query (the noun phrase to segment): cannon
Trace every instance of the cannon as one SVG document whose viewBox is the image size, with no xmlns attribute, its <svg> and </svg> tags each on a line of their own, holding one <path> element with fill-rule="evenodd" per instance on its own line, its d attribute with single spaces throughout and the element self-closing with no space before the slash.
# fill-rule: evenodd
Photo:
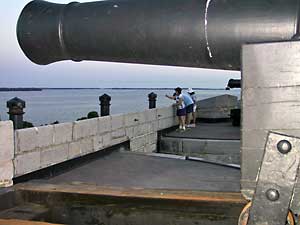
<svg viewBox="0 0 300 225">
<path fill-rule="evenodd" d="M 20 46 L 25 54 L 32 62 L 43 65 L 63 60 L 71 60 L 75 61 L 88 60 L 192 67 L 243 71 L 240 85 L 242 89 L 242 144 L 241 148 L 242 162 L 241 191 L 245 198 L 251 201 L 241 215 L 240 224 L 252 225 L 257 224 L 277 225 L 292 224 L 293 216 L 289 210 L 292 210 L 294 215 L 300 215 L 300 182 L 297 181 L 300 162 L 300 111 L 299 107 L 300 67 L 300 0 L 144 0 L 111 0 L 86 3 L 55 4 L 44 1 L 36 0 L 26 5 L 19 18 L 17 26 L 17 35 Z"/>
<path fill-rule="evenodd" d="M 299 24 L 299 13 L 298 0 L 184 0 L 114 0 L 85 3 L 72 2 L 68 4 L 57 4 L 36 0 L 27 4 L 20 15 L 17 25 L 17 35 L 20 46 L 27 57 L 35 63 L 43 65 L 63 60 L 71 60 L 75 61 L 88 60 L 164 65 L 194 67 L 233 70 L 240 70 L 240 54 L 241 46 L 246 43 L 257 43 L 290 40 L 298 34 Z"/>
</svg>

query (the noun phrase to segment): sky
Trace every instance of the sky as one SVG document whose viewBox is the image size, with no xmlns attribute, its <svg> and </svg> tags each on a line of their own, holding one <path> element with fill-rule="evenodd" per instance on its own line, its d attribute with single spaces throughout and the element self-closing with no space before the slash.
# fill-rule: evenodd
<svg viewBox="0 0 300 225">
<path fill-rule="evenodd" d="M 240 72 L 236 72 L 219 70 L 210 70 L 206 69 L 147 65 L 142 65 L 119 63 L 97 62 L 85 61 L 81 62 L 63 61 L 44 66 L 34 64 L 28 59 L 24 55 L 18 44 L 16 36 L 16 25 L 18 17 L 24 6 L 31 1 L 27 0 L 12 0 L 6 1 L 2 0 L 0 8 L 0 25 L 1 29 L 0 40 L 0 87 L 45 87 L 60 88 L 64 87 L 71 88 L 85 88 L 136 87 L 177 87 L 175 86 L 188 87 L 224 88 L 230 78 L 240 78 Z M 71 2 L 68 0 L 54 0 L 55 3 L 66 3 Z M 78 1 L 81 2 L 88 2 L 88 0 Z"/>
</svg>

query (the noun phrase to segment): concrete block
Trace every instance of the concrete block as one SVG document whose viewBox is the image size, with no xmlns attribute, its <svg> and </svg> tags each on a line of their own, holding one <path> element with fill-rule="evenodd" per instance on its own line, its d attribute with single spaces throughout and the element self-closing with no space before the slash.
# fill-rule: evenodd
<svg viewBox="0 0 300 225">
<path fill-rule="evenodd" d="M 124 137 L 126 136 L 125 128 L 123 126 L 122 128 L 118 128 L 120 129 L 114 131 L 111 133 L 112 139 L 114 139 Z"/>
<path fill-rule="evenodd" d="M 139 124 L 140 124 L 140 113 L 127 113 L 129 114 L 125 114 L 124 117 L 125 125 L 126 127 L 135 126 Z"/>
<path fill-rule="evenodd" d="M 146 143 L 151 145 L 152 144 L 156 144 L 157 142 L 158 137 L 157 132 L 155 132 L 147 134 L 146 139 Z"/>
<path fill-rule="evenodd" d="M 112 131 L 114 131 L 124 127 L 124 115 L 114 115 L 112 116 L 111 117 L 111 123 Z"/>
<path fill-rule="evenodd" d="M 134 128 L 136 127 L 126 127 L 125 130 L 126 136 L 130 139 L 134 137 Z"/>
<path fill-rule="evenodd" d="M 142 112 L 143 113 L 145 117 L 145 121 L 146 123 L 151 122 L 157 120 L 157 109 L 147 109 L 149 110 L 144 110 L 146 111 Z"/>
<path fill-rule="evenodd" d="M 147 153 L 157 152 L 157 145 L 155 144 L 147 144 L 144 148 L 144 152 Z"/>
<path fill-rule="evenodd" d="M 257 130 L 262 129 L 267 130 L 280 129 L 284 129 L 288 130 L 293 129 L 300 129 L 300 107 L 293 102 L 281 102 L 279 103 L 270 104 L 266 105 L 264 104 L 257 106 L 250 107 L 248 106 L 243 107 L 243 114 L 242 119 L 243 129 L 250 130 L 254 129 Z"/>
<path fill-rule="evenodd" d="M 82 139 L 80 141 L 80 147 L 81 155 L 85 155 L 94 151 L 94 142 L 93 144 L 94 137 L 90 137 Z"/>
<path fill-rule="evenodd" d="M 100 150 L 103 149 L 103 137 L 98 135 L 96 136 L 94 136 L 93 139 L 93 146 L 94 144 L 93 151 L 95 152 Z"/>
<path fill-rule="evenodd" d="M 8 161 L 13 159 L 14 155 L 14 134 L 13 125 L 12 121 L 0 121 L 0 160 L 3 161 Z"/>
<path fill-rule="evenodd" d="M 280 87 L 289 86 L 300 86 L 300 77 L 298 74 L 300 73 L 299 64 L 299 53 L 300 47 L 299 43 L 295 42 L 282 42 L 280 43 L 271 43 L 245 45 L 243 46 L 242 57 L 243 65 L 242 80 L 244 88 L 263 87 L 278 87 L 280 83 Z"/>
<path fill-rule="evenodd" d="M 71 142 L 72 141 L 73 123 L 61 123 L 63 124 L 58 124 L 54 125 L 54 145 L 58 145 Z"/>
<path fill-rule="evenodd" d="M 188 155 L 193 153 L 195 154 L 204 155 L 208 154 L 215 155 L 240 155 L 240 141 L 236 140 L 211 140 L 191 139 L 182 139 L 183 145 L 183 152 L 187 154 Z"/>
<path fill-rule="evenodd" d="M 257 176 L 258 170 L 261 164 L 262 156 L 263 158 L 264 149 L 248 148 L 246 148 L 242 147 L 241 156 L 242 165 L 241 170 L 241 178 L 245 180 L 250 180 L 255 181 Z"/>
<path fill-rule="evenodd" d="M 14 174 L 14 168 L 12 160 L 8 160 L 6 161 L 0 161 L 0 188 L 4 187 L 8 187 L 13 185 L 13 179 L 12 181 Z"/>
<path fill-rule="evenodd" d="M 110 116 L 106 116 L 104 117 L 99 117 L 98 120 L 98 134 L 102 134 L 108 132 L 110 132 L 112 128 L 110 127 L 112 127 L 111 122 L 111 118 Z"/>
<path fill-rule="evenodd" d="M 50 146 L 54 144 L 54 127 L 53 125 L 50 125 L 46 126 L 36 127 L 37 131 L 37 136 L 35 142 L 37 142 L 37 147 L 42 148 Z"/>
<path fill-rule="evenodd" d="M 111 139 L 112 141 L 111 133 L 106 133 L 108 134 L 105 134 L 102 136 L 103 140 L 103 146 L 106 147 L 110 147 L 111 145 Z"/>
<path fill-rule="evenodd" d="M 144 148 L 144 147 L 146 144 L 146 136 L 144 135 L 140 136 L 134 138 L 130 140 L 130 150 L 133 151 L 137 151 L 139 149 Z"/>
<path fill-rule="evenodd" d="M 160 152 L 164 153 L 181 154 L 183 153 L 182 141 L 181 139 L 177 139 L 164 137 L 165 138 L 162 138 L 159 144 L 160 146 Z"/>
<path fill-rule="evenodd" d="M 78 157 L 81 155 L 80 145 L 80 141 L 77 141 L 69 143 L 68 159 L 70 159 Z"/>
<path fill-rule="evenodd" d="M 198 108 L 201 109 L 206 109 L 223 108 L 233 108 L 237 106 L 237 103 L 238 101 L 236 96 L 229 95 L 225 94 L 226 95 L 221 95 L 205 99 L 196 102 Z"/>
<path fill-rule="evenodd" d="M 245 130 L 244 127 L 241 133 L 241 142 L 243 147 L 246 148 L 260 148 L 260 149 L 264 148 L 267 139 L 268 133 L 268 131 L 266 130 Z"/>
<path fill-rule="evenodd" d="M 157 117 L 159 120 L 171 117 L 175 117 L 176 115 L 176 111 L 175 107 L 171 106 L 167 106 L 169 107 L 158 108 L 157 111 Z"/>
<path fill-rule="evenodd" d="M 128 139 L 125 135 L 124 137 L 116 138 L 111 140 L 110 146 L 116 145 L 122 143 L 129 140 Z"/>
<path fill-rule="evenodd" d="M 243 102 L 244 106 L 253 106 L 263 104 L 269 104 L 283 102 L 292 102 L 296 103 L 299 102 L 300 90 L 300 86 L 295 86 L 281 87 L 282 86 L 275 88 L 252 88 L 244 89 L 242 93 L 243 97 Z"/>
<path fill-rule="evenodd" d="M 94 119 L 90 119 L 79 121 L 75 121 L 73 124 L 73 140 L 77 140 L 81 138 L 84 138 L 96 135 L 98 132 L 98 122 L 99 122 L 98 118 L 92 118 Z"/>
<path fill-rule="evenodd" d="M 27 152 L 21 155 L 17 155 L 14 160 L 15 174 L 14 178 L 15 177 L 29 173 L 37 170 L 41 168 L 40 161 L 41 161 L 40 152 L 41 151 L 36 151 L 34 152 Z"/>
<path fill-rule="evenodd" d="M 152 127 L 152 132 L 157 132 L 159 129 L 159 121 L 157 120 L 152 122 L 151 121 Z"/>
<path fill-rule="evenodd" d="M 134 134 L 133 132 L 134 137 L 144 135 L 151 132 L 152 131 L 152 127 L 151 123 L 143 123 L 145 124 L 141 124 L 134 127 L 134 132 L 133 130 Z"/>
<path fill-rule="evenodd" d="M 40 154 L 41 156 L 41 168 L 44 168 L 49 166 L 54 165 L 67 160 L 68 158 L 68 144 L 61 144 L 63 145 L 53 146 L 43 150 Z"/>
<path fill-rule="evenodd" d="M 173 117 L 168 117 L 170 118 L 159 119 L 158 126 L 158 130 L 161 130 L 172 127 L 178 124 L 177 120 L 178 122 L 177 118 Z"/>
<path fill-rule="evenodd" d="M 24 152 L 31 151 L 37 148 L 38 144 L 37 143 L 38 130 L 34 127 L 35 128 L 31 128 L 18 130 L 15 131 L 15 138 L 16 154 L 22 153 Z"/>
</svg>

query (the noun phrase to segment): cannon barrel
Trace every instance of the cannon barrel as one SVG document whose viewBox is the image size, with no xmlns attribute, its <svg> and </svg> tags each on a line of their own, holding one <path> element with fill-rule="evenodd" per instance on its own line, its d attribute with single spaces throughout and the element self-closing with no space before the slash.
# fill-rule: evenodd
<svg viewBox="0 0 300 225">
<path fill-rule="evenodd" d="M 48 64 L 58 61 L 70 59 L 74 61 L 88 60 L 135 63 L 210 68 L 236 70 L 240 70 L 240 53 L 242 44 L 290 40 L 299 32 L 299 0 L 147 0 L 112 0 L 83 3 L 72 2 L 68 4 L 57 4 L 39 0 L 35 0 L 27 4 L 20 15 L 17 26 L 17 33 L 18 41 L 25 55 L 33 62 L 39 64 Z"/>
</svg>

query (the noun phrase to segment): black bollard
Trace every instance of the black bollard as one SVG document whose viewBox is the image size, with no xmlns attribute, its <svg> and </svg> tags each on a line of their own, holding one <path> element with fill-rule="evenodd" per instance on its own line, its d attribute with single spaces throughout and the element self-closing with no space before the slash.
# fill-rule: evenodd
<svg viewBox="0 0 300 225">
<path fill-rule="evenodd" d="M 25 101 L 16 97 L 12 99 L 11 98 L 8 102 L 7 100 L 7 108 L 9 108 L 9 113 L 8 111 L 9 117 L 9 119 L 13 121 L 14 129 L 22 129 L 23 127 L 23 114 L 26 113 L 22 110 L 25 108 Z"/>
<path fill-rule="evenodd" d="M 152 93 L 148 94 L 149 105 L 149 109 L 157 108 L 156 107 L 156 102 L 157 94 L 154 93 L 154 92 L 150 92 Z"/>
<path fill-rule="evenodd" d="M 100 114 L 102 118 L 102 116 L 106 116 L 110 115 L 110 105 L 111 97 L 108 95 L 107 94 L 103 94 L 103 95 L 99 97 L 100 105 Z"/>
<path fill-rule="evenodd" d="M 231 79 L 228 81 L 227 88 L 231 89 L 229 88 L 241 88 L 241 79 Z"/>
</svg>

